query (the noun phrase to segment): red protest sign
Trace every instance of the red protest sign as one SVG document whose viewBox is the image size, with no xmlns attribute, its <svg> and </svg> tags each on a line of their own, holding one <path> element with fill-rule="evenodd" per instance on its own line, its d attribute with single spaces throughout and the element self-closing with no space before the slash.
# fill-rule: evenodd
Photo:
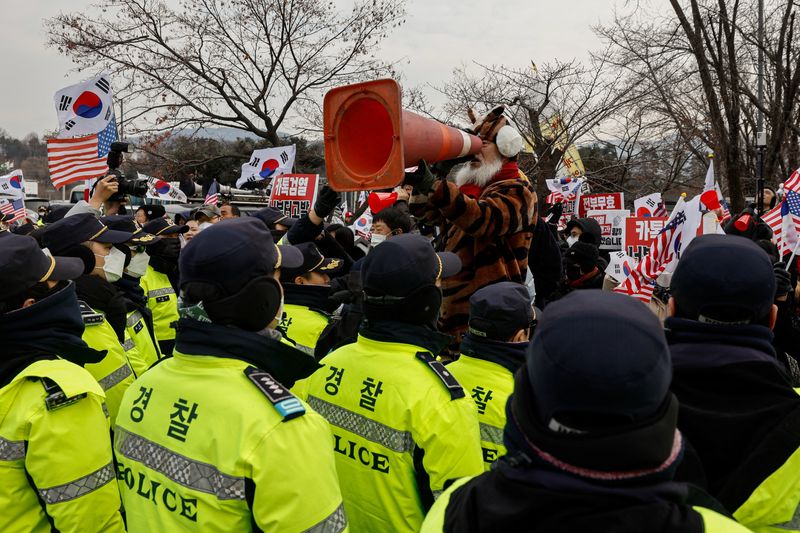
<svg viewBox="0 0 800 533">
<path fill-rule="evenodd" d="M 316 200 L 319 180 L 319 176 L 315 174 L 284 174 L 274 179 L 270 196 L 269 205 L 281 211 L 289 217 L 298 218 L 309 211 Z"/>
<path fill-rule="evenodd" d="M 649 243 L 661 230 L 667 221 L 667 217 L 628 217 L 626 220 L 624 236 L 624 251 L 631 257 L 639 261 L 649 253 Z"/>
<path fill-rule="evenodd" d="M 624 208 L 624 193 L 618 192 L 616 193 L 605 193 L 582 195 L 580 198 L 580 203 L 578 212 L 578 216 L 582 218 L 587 217 L 588 210 L 616 210 Z"/>
</svg>

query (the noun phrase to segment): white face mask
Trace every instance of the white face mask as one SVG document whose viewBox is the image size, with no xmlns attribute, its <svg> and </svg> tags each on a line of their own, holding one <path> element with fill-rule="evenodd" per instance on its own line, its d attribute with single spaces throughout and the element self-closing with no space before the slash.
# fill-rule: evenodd
<svg viewBox="0 0 800 533">
<path fill-rule="evenodd" d="M 139 252 L 131 260 L 126 270 L 127 273 L 132 276 L 138 278 L 142 277 L 146 273 L 150 258 L 150 256 L 145 252 Z"/>
<path fill-rule="evenodd" d="M 382 243 L 386 240 L 387 236 L 385 235 L 373 233 L 370 238 L 370 243 L 372 247 L 376 247 L 378 245 Z"/>
<path fill-rule="evenodd" d="M 107 281 L 113 283 L 120 279 L 124 270 L 125 254 L 112 246 L 107 256 L 101 256 L 98 254 L 94 254 L 104 258 L 104 263 L 103 270 Z"/>
<path fill-rule="evenodd" d="M 566 241 L 569 247 L 570 247 L 576 243 L 577 242 L 579 238 L 571 235 L 566 238 Z"/>
<path fill-rule="evenodd" d="M 208 228 L 212 226 L 213 224 L 209 222 L 204 222 L 199 225 L 199 231 L 201 231 Z"/>
</svg>

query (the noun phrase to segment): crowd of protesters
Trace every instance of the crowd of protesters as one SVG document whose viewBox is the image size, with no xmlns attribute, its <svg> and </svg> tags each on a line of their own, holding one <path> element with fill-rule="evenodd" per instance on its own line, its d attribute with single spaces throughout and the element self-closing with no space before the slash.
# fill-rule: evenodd
<svg viewBox="0 0 800 533">
<path fill-rule="evenodd" d="M 98 181 L 89 200 L 42 216 L 42 222 L 0 232 L 0 530 L 5 531 L 622 531 L 673 532 L 800 531 L 800 357 L 797 268 L 777 252 L 770 230 L 747 212 L 726 225 L 727 234 L 697 236 L 683 252 L 671 277 L 660 278 L 651 308 L 633 298 L 607 290 L 622 281 L 608 278 L 599 224 L 591 218 L 572 219 L 561 232 L 542 217 L 535 189 L 516 164 L 523 140 L 499 108 L 472 122 L 484 146 L 475 157 L 431 165 L 423 161 L 405 179 L 394 204 L 374 213 L 369 240 L 330 218 L 341 202 L 338 192 L 324 186 L 310 212 L 295 220 L 268 206 L 246 216 L 234 205 L 203 205 L 172 219 L 160 205 L 143 205 L 129 215 L 113 174 Z"/>
</svg>

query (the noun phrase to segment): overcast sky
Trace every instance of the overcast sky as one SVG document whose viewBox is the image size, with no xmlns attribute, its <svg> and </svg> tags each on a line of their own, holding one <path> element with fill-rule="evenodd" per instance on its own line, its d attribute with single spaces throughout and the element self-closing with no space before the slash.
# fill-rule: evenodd
<svg viewBox="0 0 800 533">
<path fill-rule="evenodd" d="M 473 62 L 519 66 L 528 65 L 531 60 L 540 64 L 555 59 L 585 59 L 590 52 L 602 46 L 591 30 L 592 25 L 610 20 L 616 0 L 407 0 L 406 24 L 388 38 L 382 46 L 381 57 L 388 59 L 403 59 L 401 69 L 408 84 L 418 86 L 428 83 L 437 84 L 447 79 L 455 66 Z M 0 128 L 19 138 L 31 132 L 41 134 L 58 126 L 52 97 L 55 91 L 88 76 L 74 73 L 70 61 L 45 45 L 44 19 L 57 15 L 59 11 L 85 11 L 92 2 L 87 0 L 3 0 L 3 30 L 0 34 L 0 70 L 4 78 L 0 86 Z"/>
</svg>

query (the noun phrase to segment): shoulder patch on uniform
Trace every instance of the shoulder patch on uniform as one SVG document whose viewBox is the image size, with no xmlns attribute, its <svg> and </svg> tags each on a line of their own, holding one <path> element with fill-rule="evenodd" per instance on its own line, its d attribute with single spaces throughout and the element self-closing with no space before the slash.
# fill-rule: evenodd
<svg viewBox="0 0 800 533">
<path fill-rule="evenodd" d="M 273 405 L 276 410 L 280 413 L 284 421 L 290 420 L 299 416 L 303 415 L 306 411 L 300 400 L 291 393 L 289 389 L 285 387 L 275 379 L 268 373 L 255 367 L 250 366 L 244 370 L 244 374 L 255 384 Z"/>
<path fill-rule="evenodd" d="M 93 325 L 97 325 L 103 323 L 105 319 L 101 313 L 98 313 L 87 304 L 79 299 L 78 301 L 80 310 L 83 321 L 85 326 Z"/>
<path fill-rule="evenodd" d="M 453 400 L 465 397 L 465 393 L 462 387 L 458 381 L 445 367 L 442 363 L 438 361 L 430 354 L 426 352 L 417 352 L 417 358 L 426 363 L 429 368 L 435 373 L 449 391 L 451 396 L 451 400 Z"/>
<path fill-rule="evenodd" d="M 51 379 L 46 377 L 42 377 L 41 382 L 43 385 L 46 393 L 45 404 L 48 411 L 52 411 L 74 403 L 86 397 L 88 393 L 83 393 L 70 397 L 68 397 L 59 385 Z"/>
</svg>

